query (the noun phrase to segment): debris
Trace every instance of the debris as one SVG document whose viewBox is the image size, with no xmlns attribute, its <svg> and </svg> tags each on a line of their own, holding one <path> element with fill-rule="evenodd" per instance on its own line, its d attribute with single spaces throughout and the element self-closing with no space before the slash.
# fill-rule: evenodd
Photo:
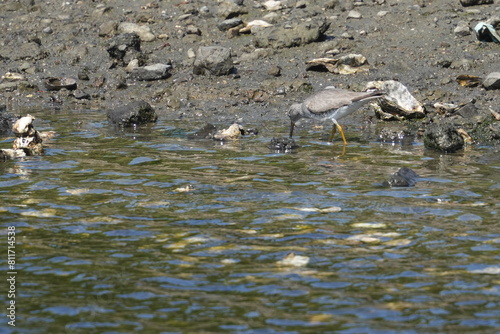
<svg viewBox="0 0 500 334">
<path fill-rule="evenodd" d="M 464 143 L 471 144 L 473 143 L 473 139 L 472 138 L 464 129 L 460 128 L 458 130 L 457 128 L 457 133 L 463 138 L 464 142 Z"/>
<path fill-rule="evenodd" d="M 0 150 L 0 160 L 4 160 L 28 156 L 43 154 L 42 135 L 34 128 L 32 123 L 35 118 L 29 114 L 18 119 L 12 127 L 12 130 L 16 136 L 16 138 L 13 143 L 13 149 L 4 149 Z"/>
<path fill-rule="evenodd" d="M 422 118 L 426 115 L 422 104 L 412 96 L 406 87 L 398 81 L 389 80 L 387 81 L 373 81 L 366 84 L 366 89 L 378 89 L 385 92 L 385 95 L 376 101 L 378 102 L 372 104 L 374 107 L 377 116 L 384 120 L 401 120 L 415 118 Z"/>
<path fill-rule="evenodd" d="M 243 129 L 239 124 L 233 123 L 229 128 L 222 130 L 217 131 L 214 136 L 214 139 L 222 141 L 239 139 L 243 133 Z"/>
<path fill-rule="evenodd" d="M 456 79 L 456 80 L 461 86 L 468 87 L 473 87 L 477 86 L 481 83 L 482 79 L 481 78 L 477 76 L 469 75 L 463 74 L 465 75 L 459 75 Z"/>
<path fill-rule="evenodd" d="M 489 110 L 493 116 L 497 121 L 500 121 L 500 113 L 490 108 L 489 109 Z"/>
<path fill-rule="evenodd" d="M 493 42 L 500 43 L 500 37 L 496 31 L 493 25 L 483 22 L 481 22 L 476 25 L 474 29 L 476 33 L 476 35 L 479 41 L 486 42 Z"/>
<path fill-rule="evenodd" d="M 69 90 L 75 90 L 77 87 L 77 83 L 75 79 L 71 78 L 61 77 L 62 78 L 56 77 L 49 77 L 44 80 L 44 84 L 48 91 L 57 91 L 63 89 L 63 88 Z"/>
<path fill-rule="evenodd" d="M 306 62 L 306 70 L 311 71 L 326 71 L 337 74 L 352 74 L 360 72 L 364 72 L 368 71 L 370 67 L 368 62 L 366 58 L 359 54 L 348 54 L 350 55 L 343 56 L 337 59 L 333 58 L 319 58 L 311 60 Z"/>
</svg>

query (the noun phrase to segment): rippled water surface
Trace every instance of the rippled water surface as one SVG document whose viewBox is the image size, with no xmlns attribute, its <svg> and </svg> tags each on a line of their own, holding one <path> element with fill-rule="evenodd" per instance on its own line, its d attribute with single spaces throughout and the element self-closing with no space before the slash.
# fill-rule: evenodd
<svg viewBox="0 0 500 334">
<path fill-rule="evenodd" d="M 472 148 L 458 154 L 441 155 L 425 150 L 419 141 L 407 147 L 362 141 L 354 130 L 346 131 L 349 143 L 343 155 L 339 140 L 333 146 L 321 140 L 327 130 L 299 129 L 296 138 L 301 147 L 295 154 L 272 153 L 267 147 L 273 135 L 286 135 L 285 123 L 265 126 L 258 135 L 222 145 L 209 140 L 187 140 L 186 135 L 204 124 L 159 122 L 154 127 L 126 133 L 110 129 L 102 113 L 62 113 L 50 115 L 40 112 L 35 124 L 38 130 L 54 130 L 60 135 L 46 145 L 46 155 L 0 163 L 0 218 L 5 241 L 8 226 L 16 226 L 16 306 L 16 327 L 8 326 L 5 316 L 0 326 L 0 333 L 464 333 L 494 333 L 500 331 L 500 166 L 492 148 Z M 408 188 L 384 188 L 381 183 L 401 167 L 410 167 L 420 175 L 416 186 Z M 12 145 L 12 138 L 0 141 L 2 149 Z M 8 305 L 7 293 L 1 292 L 2 305 Z M 2 256 L 2 268 L 6 268 L 7 255 Z"/>
</svg>

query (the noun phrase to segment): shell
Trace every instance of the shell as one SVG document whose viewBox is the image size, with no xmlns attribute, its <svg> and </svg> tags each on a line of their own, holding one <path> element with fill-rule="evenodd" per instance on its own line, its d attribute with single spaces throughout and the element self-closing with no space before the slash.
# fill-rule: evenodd
<svg viewBox="0 0 500 334">
<path fill-rule="evenodd" d="M 398 81 L 389 80 L 387 81 L 373 81 L 366 84 L 366 89 L 371 89 L 375 88 L 383 91 L 387 94 L 383 98 L 379 99 L 376 106 L 374 106 L 377 113 L 381 118 L 386 120 L 395 119 L 401 120 L 415 118 L 423 118 L 425 115 L 424 107 L 416 98 L 412 96 L 406 87 Z"/>
</svg>

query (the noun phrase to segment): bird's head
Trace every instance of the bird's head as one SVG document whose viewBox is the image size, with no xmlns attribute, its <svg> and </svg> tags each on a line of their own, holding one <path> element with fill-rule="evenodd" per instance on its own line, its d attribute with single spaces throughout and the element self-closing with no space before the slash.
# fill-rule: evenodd
<svg viewBox="0 0 500 334">
<path fill-rule="evenodd" d="M 287 114 L 289 117 L 292 123 L 296 123 L 299 119 L 303 118 L 302 113 L 302 105 L 300 104 L 293 104 L 288 111 Z"/>
<path fill-rule="evenodd" d="M 302 105 L 300 104 L 293 104 L 290 108 L 287 114 L 290 118 L 291 122 L 290 133 L 289 135 L 291 139 L 292 138 L 293 132 L 295 125 L 296 122 L 302 118 L 303 118 Z"/>
</svg>

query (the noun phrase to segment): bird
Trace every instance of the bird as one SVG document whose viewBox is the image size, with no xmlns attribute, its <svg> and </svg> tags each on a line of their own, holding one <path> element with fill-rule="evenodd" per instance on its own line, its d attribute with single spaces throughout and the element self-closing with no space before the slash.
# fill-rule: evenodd
<svg viewBox="0 0 500 334">
<path fill-rule="evenodd" d="M 379 98 L 385 94 L 383 91 L 375 90 L 364 92 L 356 92 L 348 90 L 336 88 L 329 86 L 324 89 L 315 93 L 307 98 L 301 103 L 292 104 L 288 112 L 291 121 L 290 134 L 291 139 L 296 122 L 302 118 L 308 118 L 323 121 L 328 119 L 332 120 L 334 124 L 329 141 L 332 141 L 337 129 L 338 129 L 346 146 L 347 142 L 342 128 L 337 121 L 349 115 L 370 101 Z"/>
</svg>

